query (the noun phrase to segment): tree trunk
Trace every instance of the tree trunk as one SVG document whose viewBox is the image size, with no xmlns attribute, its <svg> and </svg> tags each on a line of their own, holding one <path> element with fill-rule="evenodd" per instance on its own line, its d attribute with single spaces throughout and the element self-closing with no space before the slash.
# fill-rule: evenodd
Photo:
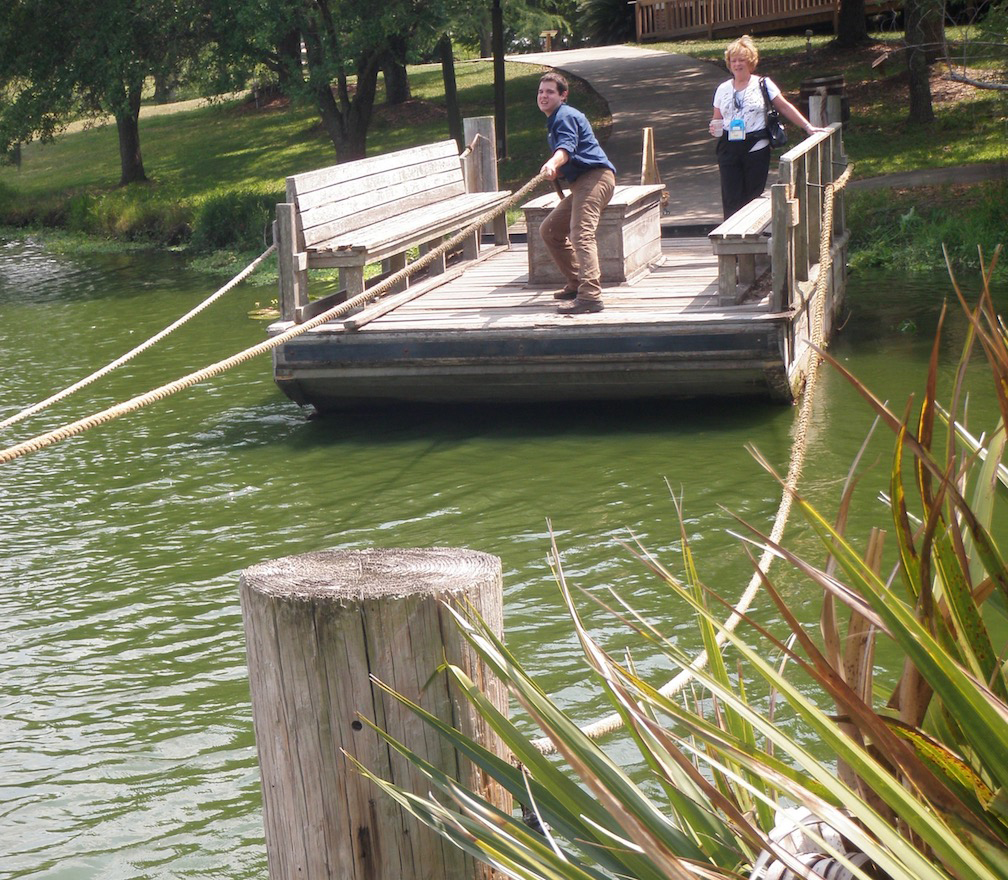
<svg viewBox="0 0 1008 880">
<path fill-rule="evenodd" d="M 485 59 L 492 57 L 493 51 L 493 42 L 492 31 L 489 29 L 481 28 L 479 32 L 479 37 L 480 57 Z"/>
<path fill-rule="evenodd" d="M 154 82 L 155 88 L 154 99 L 156 104 L 167 104 L 172 100 L 173 94 L 178 84 L 176 78 L 169 74 L 161 73 L 154 75 Z"/>
<path fill-rule="evenodd" d="M 146 182 L 147 178 L 144 169 L 141 154 L 138 121 L 141 97 L 141 87 L 130 85 L 128 95 L 128 107 L 117 109 L 115 113 L 119 144 L 121 167 L 120 187 L 139 182 Z"/>
<path fill-rule="evenodd" d="M 926 124 L 934 121 L 934 116 L 930 86 L 926 35 L 928 31 L 926 20 L 932 5 L 931 0 L 905 0 L 905 38 L 907 46 L 906 56 L 909 79 L 909 107 L 908 118 L 910 122 Z"/>
<path fill-rule="evenodd" d="M 278 87 L 281 93 L 287 96 L 291 95 L 291 84 L 303 80 L 301 45 L 301 34 L 299 30 L 293 29 L 279 39 L 276 47 Z"/>
<path fill-rule="evenodd" d="M 411 90 L 405 63 L 407 45 L 404 37 L 397 35 L 388 38 L 389 47 L 382 60 L 382 71 L 384 75 L 386 96 L 386 103 L 390 105 L 403 104 L 411 98 Z"/>
<path fill-rule="evenodd" d="M 922 43 L 925 48 L 928 63 L 932 63 L 946 56 L 944 21 L 944 4 L 938 0 L 922 0 L 924 12 L 922 23 Z"/>
<path fill-rule="evenodd" d="M 378 78 L 388 47 L 384 42 L 372 48 L 361 49 L 356 59 L 357 76 L 355 93 L 351 99 L 342 59 L 332 47 L 339 47 L 340 41 L 335 18 L 331 15 L 328 3 L 316 0 L 320 17 L 301 31 L 306 50 L 309 81 L 326 131 L 334 146 L 340 162 L 364 158 L 366 150 L 366 139 L 375 99 Z M 332 81 L 324 72 L 333 68 L 340 71 L 337 77 L 338 98 L 333 94 Z"/>
<path fill-rule="evenodd" d="M 380 53 L 372 53 L 358 61 L 357 88 L 350 106 L 346 145 L 349 154 L 345 158 L 362 159 L 366 154 L 366 139 L 376 97 Z"/>
<path fill-rule="evenodd" d="M 381 53 L 372 53 L 360 62 L 357 77 L 357 88 L 351 100 L 344 79 L 340 85 L 340 101 L 336 99 L 330 84 L 325 82 L 315 84 L 314 91 L 323 125 L 335 149 L 339 162 L 364 158 L 366 154 L 366 137 L 375 100 Z M 309 65 L 312 50 L 309 43 Z"/>
<path fill-rule="evenodd" d="M 462 118 L 458 99 L 451 36 L 445 32 L 440 39 L 438 45 L 438 50 L 440 54 L 450 137 L 456 141 L 461 152 L 464 146 Z"/>
<path fill-rule="evenodd" d="M 328 83 L 319 83 L 314 89 L 317 103 L 322 123 L 327 135 L 334 146 L 338 158 L 342 161 L 342 150 L 346 139 L 345 122 L 344 118 Z"/>
<path fill-rule="evenodd" d="M 854 48 L 867 41 L 868 35 L 865 5 L 865 0 L 841 0 L 839 12 L 836 45 L 840 48 Z"/>
<path fill-rule="evenodd" d="M 504 53 L 504 26 L 501 0 L 493 0 L 492 15 L 493 52 L 494 66 L 495 124 L 497 140 L 497 155 L 499 160 L 507 159 L 506 91 Z"/>
</svg>

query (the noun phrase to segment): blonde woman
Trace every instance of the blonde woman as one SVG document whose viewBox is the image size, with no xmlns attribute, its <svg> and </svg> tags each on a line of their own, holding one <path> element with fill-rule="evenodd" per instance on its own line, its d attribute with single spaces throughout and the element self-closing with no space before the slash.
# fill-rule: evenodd
<svg viewBox="0 0 1008 880">
<path fill-rule="evenodd" d="M 723 212 L 725 219 L 753 199 L 761 195 L 766 185 L 771 155 L 770 143 L 767 131 L 766 108 L 758 76 L 754 75 L 760 57 L 751 36 L 745 35 L 730 43 L 725 50 L 725 63 L 733 77 L 717 86 L 713 100 L 713 115 L 708 126 L 711 136 L 719 138 L 716 149 L 720 175 Z M 783 116 L 808 134 L 824 130 L 814 126 L 783 95 L 775 83 L 768 76 L 764 80 L 771 104 Z"/>
</svg>

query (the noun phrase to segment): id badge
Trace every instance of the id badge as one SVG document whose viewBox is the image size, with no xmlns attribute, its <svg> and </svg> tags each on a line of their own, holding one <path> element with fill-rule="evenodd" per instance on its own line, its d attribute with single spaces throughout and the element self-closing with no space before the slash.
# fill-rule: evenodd
<svg viewBox="0 0 1008 880">
<path fill-rule="evenodd" d="M 743 119 L 739 118 L 735 118 L 730 121 L 728 132 L 728 141 L 745 141 L 745 123 Z"/>
</svg>

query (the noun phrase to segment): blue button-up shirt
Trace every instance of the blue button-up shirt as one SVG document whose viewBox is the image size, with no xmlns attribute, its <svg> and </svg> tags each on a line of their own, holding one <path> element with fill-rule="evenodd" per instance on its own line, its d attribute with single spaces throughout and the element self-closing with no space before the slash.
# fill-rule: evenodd
<svg viewBox="0 0 1008 880">
<path fill-rule="evenodd" d="M 615 168 L 602 149 L 585 115 L 580 111 L 564 103 L 547 119 L 548 142 L 552 152 L 562 148 L 568 155 L 569 159 L 559 170 L 559 175 L 569 181 L 573 181 L 585 171 L 595 168 L 607 168 L 615 172 Z"/>
</svg>

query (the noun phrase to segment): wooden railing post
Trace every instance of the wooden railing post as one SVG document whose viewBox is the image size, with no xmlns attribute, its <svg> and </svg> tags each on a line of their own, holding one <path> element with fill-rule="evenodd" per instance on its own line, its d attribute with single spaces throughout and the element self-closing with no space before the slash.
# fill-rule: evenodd
<svg viewBox="0 0 1008 880">
<path fill-rule="evenodd" d="M 242 573 L 240 584 L 255 735 L 262 779 L 263 811 L 270 880 L 466 880 L 489 877 L 489 869 L 414 820 L 358 773 L 343 753 L 350 754 L 376 774 L 418 794 L 427 795 L 430 783 L 388 747 L 361 719 L 370 721 L 428 761 L 509 812 L 509 795 L 482 775 L 414 714 L 375 685 L 372 676 L 503 757 L 503 746 L 439 667 L 446 661 L 462 668 L 503 714 L 507 712 L 507 695 L 462 636 L 443 603 L 472 607 L 499 635 L 502 629 L 502 576 L 499 558 L 470 550 L 438 549 L 420 550 L 339 550 L 308 553 L 253 565 Z"/>
<path fill-rule="evenodd" d="M 273 234 L 278 256 L 278 293 L 280 317 L 286 321 L 294 321 L 298 319 L 299 309 L 307 304 L 307 274 L 302 255 L 297 246 L 297 211 L 294 203 L 279 203 L 276 207 L 276 220 L 273 226 Z"/>
<path fill-rule="evenodd" d="M 464 118 L 463 122 L 463 138 L 466 145 L 473 145 L 473 150 L 466 158 L 463 164 L 463 171 L 467 192 L 495 192 L 499 190 L 497 163 L 495 122 L 492 116 Z"/>
<path fill-rule="evenodd" d="M 771 188 L 771 312 L 779 312 L 791 307 L 790 296 L 791 276 L 789 256 L 789 240 L 791 233 L 791 206 L 788 198 L 789 194 L 787 185 L 783 183 L 774 183 Z"/>
<path fill-rule="evenodd" d="M 791 174 L 792 180 L 792 195 L 797 200 L 798 221 L 794 236 L 793 256 L 794 268 L 794 276 L 796 281 L 807 281 L 809 276 L 809 243 L 808 234 L 809 228 L 808 177 L 807 154 L 801 154 L 793 166 Z"/>
<path fill-rule="evenodd" d="M 808 259 L 810 267 L 820 261 L 820 250 L 823 197 L 822 165 L 821 160 L 824 144 L 821 142 L 806 152 L 805 156 L 806 168 L 806 183 L 808 199 L 807 219 L 808 223 Z"/>
<path fill-rule="evenodd" d="M 499 188 L 497 163 L 496 132 L 494 116 L 483 116 L 463 119 L 463 136 L 466 146 L 475 144 L 463 163 L 463 171 L 467 192 L 497 192 Z M 495 243 L 499 245 L 508 244 L 507 220 L 506 214 L 500 214 L 494 221 L 492 228 Z M 483 231 L 490 231 L 491 227 L 485 227 Z"/>
<path fill-rule="evenodd" d="M 848 161 L 843 148 L 842 135 L 842 128 L 839 122 L 832 126 L 830 141 L 831 182 L 839 177 L 847 167 Z M 845 190 L 841 190 L 835 197 L 833 220 L 834 239 L 844 234 L 846 230 Z"/>
</svg>

